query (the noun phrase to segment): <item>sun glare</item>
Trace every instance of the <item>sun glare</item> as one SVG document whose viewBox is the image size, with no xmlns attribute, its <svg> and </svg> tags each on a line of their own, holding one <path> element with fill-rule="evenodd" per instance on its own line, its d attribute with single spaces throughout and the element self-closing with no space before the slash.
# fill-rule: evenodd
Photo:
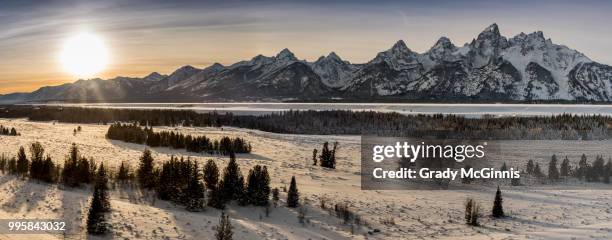
<svg viewBox="0 0 612 240">
<path fill-rule="evenodd" d="M 86 32 L 82 32 L 69 38 L 65 41 L 59 56 L 60 63 L 65 71 L 70 74 L 80 77 L 90 77 L 104 70 L 108 61 L 108 51 L 102 39 L 94 34 Z"/>
</svg>

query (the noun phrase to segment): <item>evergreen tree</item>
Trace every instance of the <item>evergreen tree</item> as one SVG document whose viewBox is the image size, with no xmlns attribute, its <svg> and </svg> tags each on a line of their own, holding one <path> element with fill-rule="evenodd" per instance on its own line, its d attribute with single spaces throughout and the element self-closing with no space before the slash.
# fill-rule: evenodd
<svg viewBox="0 0 612 240">
<path fill-rule="evenodd" d="M 612 159 L 609 159 L 604 167 L 603 174 L 603 182 L 606 183 L 610 183 L 610 177 L 612 174 Z"/>
<path fill-rule="evenodd" d="M 228 215 L 227 215 L 223 212 L 222 211 L 220 218 L 219 223 L 216 228 L 215 238 L 218 240 L 230 240 L 234 239 L 232 237 L 233 235 L 231 223 Z"/>
<path fill-rule="evenodd" d="M 295 208 L 299 206 L 299 193 L 297 188 L 296 181 L 294 176 L 292 176 L 292 177 L 289 189 L 287 195 L 287 207 L 291 208 Z"/>
<path fill-rule="evenodd" d="M 58 177 L 59 177 L 57 173 L 56 172 L 56 167 L 54 163 L 49 155 L 47 155 L 47 156 L 43 162 L 42 169 L 44 169 L 40 172 L 42 172 L 41 180 L 42 180 L 48 183 L 56 182 Z"/>
<path fill-rule="evenodd" d="M 122 161 L 118 171 L 117 174 L 117 179 L 120 183 L 125 184 L 130 177 L 129 168 L 129 166 L 124 162 L 126 161 Z"/>
<path fill-rule="evenodd" d="M 533 175 L 539 178 L 542 177 L 543 177 L 544 174 L 542 173 L 539 163 L 536 163 L 534 168 L 533 171 Z"/>
<path fill-rule="evenodd" d="M 505 161 L 500 169 L 500 171 L 507 171 L 508 169 Z"/>
<path fill-rule="evenodd" d="M 605 161 L 603 157 L 601 156 L 597 156 L 595 161 L 593 162 L 593 166 L 591 167 L 590 176 L 591 181 L 600 181 L 603 177 L 605 173 Z"/>
<path fill-rule="evenodd" d="M 317 164 L 317 149 L 315 149 L 317 148 L 313 149 L 312 159 L 313 163 L 313 166 L 316 166 Z"/>
<path fill-rule="evenodd" d="M 560 176 L 563 177 L 567 177 L 569 176 L 571 172 L 571 168 L 569 160 L 566 156 L 562 162 L 560 168 Z"/>
<path fill-rule="evenodd" d="M 195 212 L 204 210 L 204 190 L 205 192 L 204 186 L 200 180 L 200 176 L 198 167 L 196 162 L 194 162 L 191 173 L 189 178 L 190 178 L 187 189 L 187 197 L 188 201 L 186 210 L 191 211 Z"/>
<path fill-rule="evenodd" d="M 18 175 L 24 178 L 27 176 L 29 167 L 29 162 L 26 155 L 25 150 L 23 147 L 20 147 L 20 148 L 17 155 L 17 159 L 16 166 Z"/>
<path fill-rule="evenodd" d="M 279 190 L 278 188 L 274 188 L 272 191 L 272 200 L 275 208 L 278 204 L 279 198 Z"/>
<path fill-rule="evenodd" d="M 224 170 L 223 178 L 220 183 L 219 187 L 223 195 L 223 199 L 226 201 L 237 200 L 243 197 L 244 179 L 241 172 L 239 167 L 236 161 L 235 153 L 230 153 L 230 160 L 228 164 Z"/>
<path fill-rule="evenodd" d="M 223 194 L 220 191 L 218 186 L 213 187 L 215 188 L 209 188 L 210 191 L 208 195 L 207 205 L 214 208 L 219 209 L 224 209 L 225 205 L 224 204 L 225 202 L 223 198 Z"/>
<path fill-rule="evenodd" d="M 17 165 L 16 163 L 17 161 L 15 157 L 12 157 L 8 162 L 8 172 L 11 174 L 17 174 Z"/>
<path fill-rule="evenodd" d="M 496 193 L 492 210 L 492 216 L 496 218 L 500 218 L 506 216 L 504 215 L 503 206 L 503 201 L 501 192 L 499 186 L 498 187 Z"/>
<path fill-rule="evenodd" d="M 526 170 L 527 174 L 532 175 L 534 175 L 534 167 L 535 169 L 534 163 L 532 159 L 530 159 L 527 164 L 526 166 Z"/>
<path fill-rule="evenodd" d="M 551 180 L 557 180 L 559 177 L 559 171 L 557 167 L 557 158 L 555 154 L 553 154 L 549 163 L 548 170 L 548 178 Z"/>
<path fill-rule="evenodd" d="M 44 149 L 40 143 L 39 142 L 35 142 L 30 145 L 30 153 L 31 157 L 30 158 L 31 162 L 30 167 L 30 178 L 39 180 L 43 180 L 43 176 L 45 175 L 45 170 L 43 165 L 44 163 Z"/>
<path fill-rule="evenodd" d="M 586 179 L 586 175 L 589 167 L 590 167 L 587 161 L 587 158 L 585 154 L 582 154 L 581 158 L 578 164 L 578 168 L 576 172 L 577 178 L 584 180 L 585 177 Z"/>
<path fill-rule="evenodd" d="M 102 235 L 108 232 L 108 225 L 106 221 L 104 213 L 110 211 L 110 204 L 108 200 L 106 181 L 107 183 L 106 172 L 102 164 L 98 171 L 96 182 L 94 189 L 90 207 L 87 218 L 87 233 L 94 235 Z"/>
<path fill-rule="evenodd" d="M 265 166 L 256 165 L 253 169 L 250 170 L 247 180 L 247 185 L 246 194 L 249 203 L 258 206 L 267 206 L 271 189 L 269 185 L 270 181 L 269 175 Z"/>
<path fill-rule="evenodd" d="M 153 172 L 154 168 L 153 163 L 154 160 L 149 149 L 145 149 L 142 156 L 141 155 L 139 167 L 137 173 L 138 178 L 140 186 L 143 188 L 147 189 L 151 189 L 156 186 L 155 185 L 155 178 Z"/>
<path fill-rule="evenodd" d="M 64 163 L 61 174 L 61 179 L 62 183 L 66 185 L 66 186 L 75 187 L 79 185 L 78 170 L 79 151 L 77 145 L 73 143 L 70 149 L 69 155 L 67 157 Z"/>
<path fill-rule="evenodd" d="M 470 223 L 471 225 L 472 217 L 472 210 L 474 206 L 474 200 L 470 198 L 468 198 L 465 204 L 465 213 L 464 215 L 465 223 L 469 225 Z"/>
<path fill-rule="evenodd" d="M 210 159 L 209 159 L 205 165 L 203 171 L 203 179 L 206 185 L 206 189 L 211 189 L 216 188 L 219 180 L 219 171 L 217 166 L 214 160 Z"/>
<path fill-rule="evenodd" d="M 101 208 L 103 212 L 109 212 L 110 210 L 110 203 L 108 193 L 108 177 L 106 169 L 104 167 L 103 163 L 101 163 L 99 168 L 98 169 L 95 180 L 94 191 L 98 191 L 98 197 L 101 204 Z"/>
</svg>

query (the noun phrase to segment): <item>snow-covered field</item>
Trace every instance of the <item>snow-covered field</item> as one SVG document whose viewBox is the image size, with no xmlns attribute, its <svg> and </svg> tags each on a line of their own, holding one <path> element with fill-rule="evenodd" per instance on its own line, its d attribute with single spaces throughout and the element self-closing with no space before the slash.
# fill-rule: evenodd
<svg viewBox="0 0 612 240">
<path fill-rule="evenodd" d="M 288 186 L 291 175 L 296 177 L 301 198 L 305 198 L 307 209 L 305 225 L 298 222 L 297 210 L 285 208 L 282 203 L 266 217 L 263 208 L 230 205 L 227 210 L 231 217 L 236 239 L 527 239 L 612 239 L 612 190 L 560 190 L 556 187 L 534 189 L 530 187 L 520 187 L 514 190 L 504 190 L 504 208 L 509 217 L 498 221 L 488 217 L 495 193 L 493 188 L 483 187 L 477 190 L 419 191 L 364 191 L 360 189 L 360 136 L 323 136 L 276 134 L 252 130 L 229 128 L 171 128 L 179 131 L 206 135 L 213 138 L 225 135 L 245 137 L 253 146 L 253 153 L 238 155 L 238 162 L 244 175 L 254 164 L 267 165 L 272 181 L 272 187 Z M 208 208 L 203 212 L 193 213 L 166 201 L 155 200 L 152 195 L 128 188 L 113 188 L 111 199 L 112 210 L 108 218 L 114 229 L 106 238 L 145 239 L 212 239 L 220 214 L 219 210 Z M 122 161 L 128 161 L 134 169 L 145 146 L 104 139 L 108 126 L 81 124 L 83 131 L 73 135 L 76 124 L 0 119 L 0 124 L 17 128 L 22 135 L 16 137 L 0 136 L 0 153 L 15 155 L 19 147 L 39 140 L 55 161 L 62 163 L 72 142 L 78 144 L 83 155 L 93 157 L 98 161 L 115 167 Z M 60 186 L 20 180 L 3 174 L 0 178 L 0 219 L 21 219 L 26 218 L 63 219 L 73 224 L 67 238 L 84 239 L 84 219 L 91 193 L 88 188 L 68 189 Z M 522 156 L 532 157 L 544 164 L 550 157 L 549 151 L 566 151 L 573 161 L 584 151 L 589 155 L 602 154 L 612 157 L 611 141 L 588 142 L 538 141 L 533 147 L 516 148 L 516 156 L 502 159 L 506 161 L 521 161 L 520 166 L 526 161 Z M 339 141 L 337 170 L 322 169 L 311 164 L 312 148 L 319 148 L 323 141 Z M 347 203 L 367 222 L 367 226 L 355 227 L 351 232 L 351 227 L 318 206 L 321 198 L 328 199 L 328 205 Z M 171 155 L 182 155 L 202 162 L 214 158 L 222 169 L 228 160 L 224 157 L 203 155 L 165 148 L 153 148 L 153 157 L 159 162 L 168 160 Z M 467 197 L 475 198 L 483 210 L 480 227 L 466 226 L 463 222 L 463 205 Z M 0 235 L 0 239 L 65 238 L 57 235 Z M 281 203 L 287 196 L 281 190 Z M 376 228 L 381 232 L 368 234 Z"/>
</svg>

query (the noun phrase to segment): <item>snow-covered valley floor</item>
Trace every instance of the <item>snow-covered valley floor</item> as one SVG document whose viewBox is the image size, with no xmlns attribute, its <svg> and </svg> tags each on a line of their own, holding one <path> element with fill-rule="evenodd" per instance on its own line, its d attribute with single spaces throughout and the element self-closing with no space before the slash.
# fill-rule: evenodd
<svg viewBox="0 0 612 240">
<path fill-rule="evenodd" d="M 573 239 L 612 239 L 612 190 L 532 190 L 527 187 L 504 191 L 504 208 L 509 217 L 498 220 L 488 217 L 496 189 L 484 187 L 476 190 L 416 191 L 365 191 L 360 189 L 360 136 L 324 136 L 277 134 L 245 129 L 225 128 L 163 128 L 194 134 L 204 134 L 212 138 L 224 135 L 243 137 L 253 145 L 253 153 L 237 155 L 243 175 L 256 164 L 268 166 L 273 187 L 288 186 L 291 176 L 295 176 L 300 194 L 307 207 L 305 224 L 299 223 L 297 210 L 284 207 L 285 193 L 281 192 L 281 202 L 266 218 L 264 208 L 229 205 L 227 210 L 232 220 L 235 239 Z M 117 187 L 111 190 L 112 212 L 108 215 L 113 231 L 104 238 L 133 239 L 213 239 L 220 211 L 209 207 L 203 212 L 187 212 L 183 207 L 153 198 L 151 194 L 126 187 Z M 27 180 L 22 180 L 10 175 L 0 175 L 0 219 L 63 219 L 71 223 L 72 229 L 66 236 L 50 235 L 0 235 L 0 239 L 85 239 L 84 219 L 91 191 L 85 187 L 74 189 Z M 76 143 L 84 156 L 92 157 L 108 166 L 115 167 L 122 161 L 128 161 L 134 170 L 145 146 L 105 139 L 104 135 L 109 126 L 80 124 L 83 130 L 74 136 L 72 131 L 80 125 L 48 122 L 32 122 L 20 119 L 0 119 L 0 124 L 17 128 L 21 136 L 0 136 L 0 153 L 16 155 L 18 148 L 38 140 L 56 162 L 62 163 L 72 143 Z M 311 164 L 312 148 L 319 148 L 324 141 L 339 141 L 337 170 L 322 169 Z M 346 203 L 367 222 L 367 226 L 351 227 L 321 208 L 319 202 L 321 198 L 327 199 L 328 205 Z M 201 161 L 200 167 L 207 159 L 215 159 L 221 169 L 228 162 L 226 157 L 204 155 L 166 148 L 152 148 L 153 156 L 157 162 L 167 161 L 174 154 Z M 471 227 L 464 224 L 464 203 L 467 197 L 473 197 L 482 208 L 481 227 Z M 597 143 L 605 147 L 610 146 L 610 141 Z M 375 228 L 380 232 L 370 234 Z M 559 142 L 551 141 L 557 147 Z"/>
</svg>

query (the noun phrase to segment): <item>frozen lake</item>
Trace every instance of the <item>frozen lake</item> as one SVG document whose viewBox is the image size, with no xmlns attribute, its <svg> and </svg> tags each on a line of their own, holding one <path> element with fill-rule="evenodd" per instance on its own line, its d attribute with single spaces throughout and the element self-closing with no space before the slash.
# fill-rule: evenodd
<svg viewBox="0 0 612 240">
<path fill-rule="evenodd" d="M 43 104 L 57 106 L 73 106 L 99 108 L 142 109 L 164 109 L 193 110 L 199 112 L 208 112 L 212 111 L 227 112 L 244 115 L 256 115 L 291 110 L 342 110 L 363 111 L 396 112 L 403 114 L 452 114 L 470 117 L 480 117 L 484 115 L 501 116 L 546 116 L 564 114 L 564 113 L 586 115 L 605 115 L 612 116 L 612 105 L 565 104 L 472 104 L 422 103 L 87 103 L 81 104 L 60 103 L 56 104 Z"/>
</svg>

